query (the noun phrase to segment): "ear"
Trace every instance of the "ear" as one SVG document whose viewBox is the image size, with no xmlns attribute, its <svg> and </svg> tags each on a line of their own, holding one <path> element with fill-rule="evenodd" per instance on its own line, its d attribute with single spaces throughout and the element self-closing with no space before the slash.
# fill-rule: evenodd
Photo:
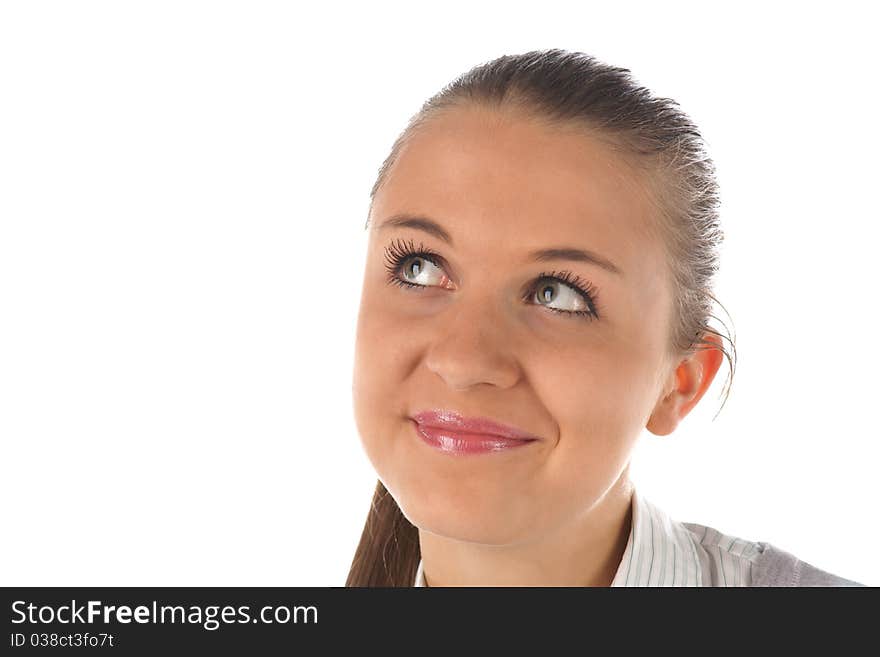
<svg viewBox="0 0 880 657">
<path fill-rule="evenodd" d="M 706 333 L 702 339 L 715 345 L 715 348 L 703 346 L 691 356 L 682 360 L 670 375 L 664 387 L 663 396 L 658 401 L 645 427 L 655 435 L 668 435 L 676 429 L 680 421 L 694 408 L 711 384 L 720 366 L 723 356 L 721 339 L 716 334 Z"/>
</svg>

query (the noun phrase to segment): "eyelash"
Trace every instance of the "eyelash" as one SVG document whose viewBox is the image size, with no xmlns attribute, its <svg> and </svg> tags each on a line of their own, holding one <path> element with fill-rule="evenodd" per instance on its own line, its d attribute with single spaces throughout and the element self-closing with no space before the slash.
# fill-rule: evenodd
<svg viewBox="0 0 880 657">
<path fill-rule="evenodd" d="M 400 278 L 400 270 L 405 261 L 414 257 L 421 257 L 431 262 L 436 266 L 441 267 L 444 260 L 440 255 L 420 243 L 419 248 L 415 248 L 412 241 L 397 240 L 385 249 L 385 258 L 388 284 L 418 291 L 430 287 L 409 282 Z M 548 280 L 553 280 L 561 282 L 575 290 L 581 295 L 590 309 L 585 311 L 572 311 L 562 310 L 545 306 L 548 311 L 569 316 L 576 316 L 589 321 L 599 317 L 597 302 L 597 290 L 593 285 L 568 271 L 540 273 L 535 281 Z M 538 286 L 533 286 L 529 289 L 526 301 L 533 297 Z"/>
</svg>

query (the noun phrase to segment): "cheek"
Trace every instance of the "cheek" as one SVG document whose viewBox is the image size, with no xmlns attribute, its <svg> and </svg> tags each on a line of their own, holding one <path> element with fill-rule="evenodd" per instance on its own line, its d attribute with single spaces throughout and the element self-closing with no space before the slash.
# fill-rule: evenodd
<svg viewBox="0 0 880 657">
<path fill-rule="evenodd" d="M 597 481 L 600 486 L 623 467 L 645 424 L 647 411 L 651 406 L 651 384 L 653 373 L 651 357 L 643 350 L 627 348 L 623 345 L 607 343 L 574 353 L 569 351 L 568 357 L 544 355 L 544 369 L 535 368 L 536 375 L 533 379 L 537 397 L 545 401 L 549 415 L 557 421 L 559 440 L 548 465 L 560 481 Z M 553 368 L 545 367 L 550 362 L 556 363 Z"/>
<path fill-rule="evenodd" d="M 610 354 L 583 355 L 579 366 L 575 370 L 568 364 L 559 370 L 566 375 L 548 383 L 546 394 L 538 393 L 548 403 L 548 411 L 558 422 L 558 440 L 545 463 L 543 496 L 546 508 L 555 510 L 562 517 L 576 515 L 602 498 L 617 481 L 628 463 L 644 424 L 642 417 L 643 397 L 632 386 L 633 366 Z"/>
<path fill-rule="evenodd" d="M 381 449 L 393 427 L 391 423 L 400 420 L 406 412 L 406 385 L 401 383 L 406 379 L 407 364 L 412 357 L 412 350 L 407 348 L 405 341 L 409 339 L 406 324 L 395 320 L 381 305 L 381 297 L 377 297 L 375 291 L 365 289 L 359 311 L 355 343 L 352 394 L 355 422 L 368 456 L 376 467 L 381 456 Z"/>
<path fill-rule="evenodd" d="M 577 349 L 546 350 L 537 355 L 529 370 L 536 395 L 548 405 L 550 414 L 562 425 L 580 432 L 607 432 L 625 423 L 625 419 L 638 404 L 645 387 L 639 382 L 650 377 L 650 358 L 644 350 L 630 347 L 618 340 L 597 340 Z"/>
</svg>

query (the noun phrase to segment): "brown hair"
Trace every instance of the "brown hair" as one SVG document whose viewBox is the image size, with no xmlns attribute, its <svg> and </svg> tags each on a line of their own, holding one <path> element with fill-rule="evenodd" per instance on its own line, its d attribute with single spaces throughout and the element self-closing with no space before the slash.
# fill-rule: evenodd
<svg viewBox="0 0 880 657">
<path fill-rule="evenodd" d="M 402 147 L 419 127 L 440 113 L 466 105 L 518 112 L 551 127 L 587 131 L 616 150 L 626 161 L 642 172 L 657 209 L 657 225 L 652 227 L 666 248 L 673 299 L 668 348 L 673 356 L 686 357 L 702 349 L 719 349 L 729 361 L 729 377 L 723 393 L 726 401 L 736 364 L 735 340 L 709 327 L 710 317 L 727 326 L 712 313 L 714 302 L 723 308 L 711 292 L 720 257 L 719 248 L 724 236 L 719 224 L 719 194 L 714 167 L 697 127 L 672 99 L 657 97 L 635 81 L 628 69 L 611 66 L 583 53 L 554 49 L 504 56 L 470 69 L 425 102 L 395 141 L 370 192 L 371 203 L 390 172 Z M 412 586 L 420 558 L 418 531 L 405 517 L 382 483 L 378 481 L 361 539 L 352 562 L 346 586 Z"/>
</svg>

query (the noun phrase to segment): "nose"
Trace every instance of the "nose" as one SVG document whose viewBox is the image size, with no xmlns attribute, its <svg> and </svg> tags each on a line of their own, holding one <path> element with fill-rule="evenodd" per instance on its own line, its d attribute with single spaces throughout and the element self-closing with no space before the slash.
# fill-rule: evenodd
<svg viewBox="0 0 880 657">
<path fill-rule="evenodd" d="M 436 331 L 426 356 L 426 366 L 443 379 L 448 386 L 456 390 L 464 390 L 479 384 L 487 384 L 502 388 L 513 387 L 521 376 L 521 369 L 515 355 L 515 347 L 501 311 L 493 306 L 486 296 L 477 294 L 471 300 L 459 299 L 437 317 Z"/>
</svg>

